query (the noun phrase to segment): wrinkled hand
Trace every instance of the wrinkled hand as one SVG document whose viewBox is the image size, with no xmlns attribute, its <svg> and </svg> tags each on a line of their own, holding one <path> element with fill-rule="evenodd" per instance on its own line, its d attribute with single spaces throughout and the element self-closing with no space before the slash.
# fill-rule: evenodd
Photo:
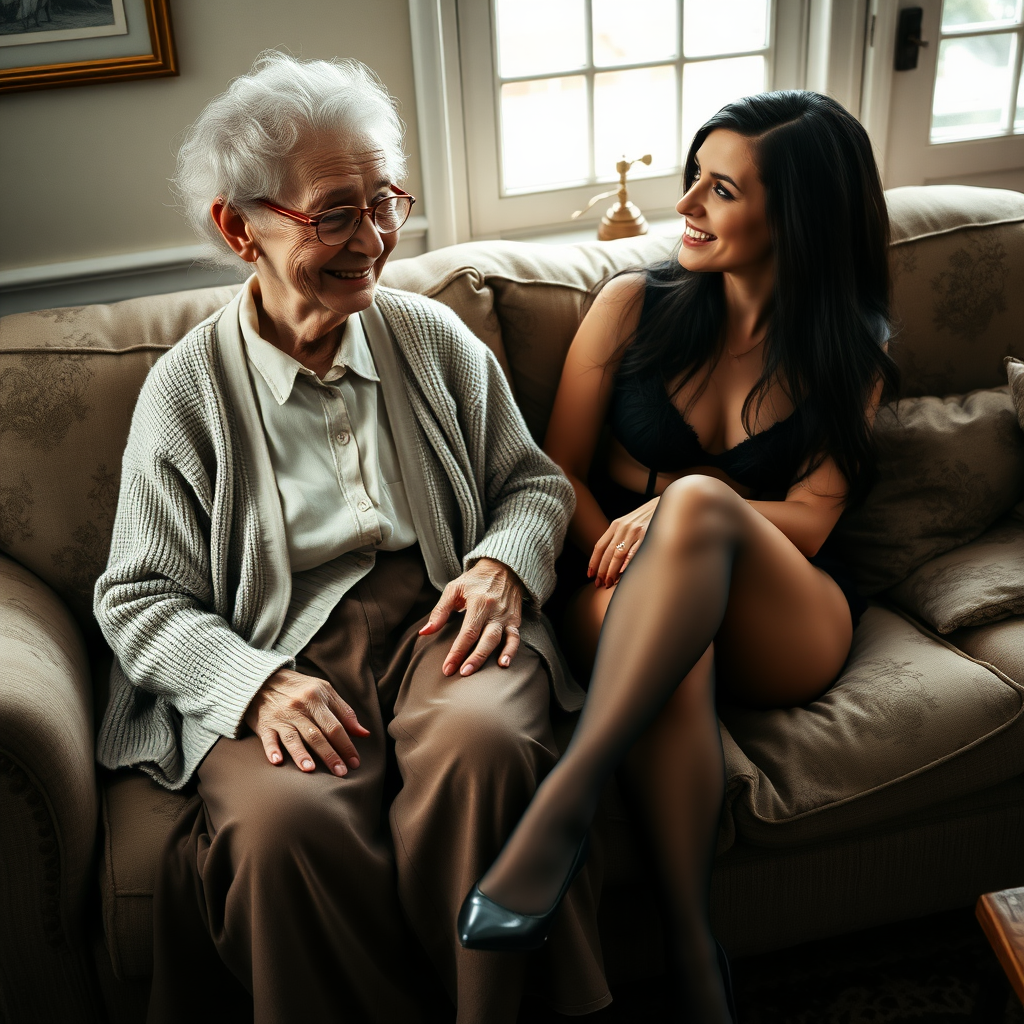
<svg viewBox="0 0 1024 1024">
<path fill-rule="evenodd" d="M 263 684 L 251 702 L 244 716 L 245 722 L 261 740 L 270 763 L 280 764 L 283 760 L 280 744 L 284 746 L 298 767 L 305 772 L 312 772 L 316 767 L 306 746 L 313 751 L 333 774 L 340 776 L 359 766 L 359 758 L 350 736 L 366 736 L 370 734 L 358 721 L 355 711 L 340 698 L 332 686 L 325 680 L 287 669 L 280 669 Z"/>
<path fill-rule="evenodd" d="M 466 676 L 479 669 L 504 638 L 505 642 L 498 659 L 498 665 L 509 667 L 520 645 L 519 628 L 522 616 L 522 583 L 509 567 L 493 559 L 481 558 L 473 567 L 446 586 L 426 625 L 419 631 L 421 635 L 429 635 L 441 629 L 454 611 L 465 611 L 464 621 L 441 669 L 447 677 L 459 669 L 461 675 Z"/>
<path fill-rule="evenodd" d="M 610 587 L 616 584 L 641 545 L 661 497 L 655 497 L 631 512 L 611 522 L 608 528 L 595 545 L 587 570 L 588 578 L 595 578 L 595 587 Z"/>
</svg>

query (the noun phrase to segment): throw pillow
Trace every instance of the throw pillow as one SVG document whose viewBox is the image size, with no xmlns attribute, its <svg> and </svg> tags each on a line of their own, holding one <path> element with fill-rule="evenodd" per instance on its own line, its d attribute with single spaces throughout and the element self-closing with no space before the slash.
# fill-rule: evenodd
<svg viewBox="0 0 1024 1024">
<path fill-rule="evenodd" d="M 1024 361 L 1008 355 L 1003 361 L 1006 367 L 1009 385 L 1016 410 L 1019 425 L 1024 431 Z"/>
<path fill-rule="evenodd" d="M 834 544 L 863 592 L 869 596 L 895 586 L 928 561 L 975 539 L 1019 500 L 1024 489 L 1024 434 L 1020 429 L 1008 387 L 942 398 L 928 396 L 903 400 L 879 410 L 874 429 L 878 453 L 879 479 L 862 505 L 843 514 L 836 528 Z"/>
<path fill-rule="evenodd" d="M 1024 431 L 1024 362 L 1011 356 L 1007 356 L 1004 361 L 1020 427 Z M 1013 508 L 1013 514 L 1019 521 L 1024 522 L 1024 498 Z"/>
<path fill-rule="evenodd" d="M 1024 524 L 1009 515 L 972 542 L 948 552 L 924 564 L 887 595 L 894 603 L 944 635 L 961 627 L 981 625 L 1024 612 Z"/>
</svg>

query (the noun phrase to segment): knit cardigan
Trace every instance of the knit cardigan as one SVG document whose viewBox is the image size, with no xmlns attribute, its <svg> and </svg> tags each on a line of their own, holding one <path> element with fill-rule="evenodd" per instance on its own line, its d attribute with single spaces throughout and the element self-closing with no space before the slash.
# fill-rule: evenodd
<svg viewBox="0 0 1024 1024">
<path fill-rule="evenodd" d="M 293 667 L 295 653 L 281 635 L 287 612 L 295 607 L 280 501 L 245 362 L 236 299 L 186 335 L 153 366 L 139 395 L 123 460 L 119 499 L 108 565 L 95 586 L 94 613 L 114 654 L 109 701 L 98 736 L 97 759 L 108 767 L 137 766 L 170 789 L 183 787 L 218 737 L 238 737 L 247 707 L 263 683 L 280 668 Z M 440 590 L 482 556 L 508 564 L 525 586 L 522 641 L 539 653 L 549 669 L 557 702 L 568 711 L 580 707 L 584 695 L 565 670 L 540 607 L 554 587 L 554 563 L 574 507 L 573 489 L 531 438 L 495 357 L 446 306 L 418 295 L 378 287 L 374 304 L 362 314 L 377 365 L 418 538 L 431 583 Z"/>
</svg>

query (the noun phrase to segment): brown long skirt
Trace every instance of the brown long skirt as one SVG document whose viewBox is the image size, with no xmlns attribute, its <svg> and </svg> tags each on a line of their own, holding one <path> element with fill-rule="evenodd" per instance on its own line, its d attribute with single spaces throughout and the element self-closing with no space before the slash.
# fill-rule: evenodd
<svg viewBox="0 0 1024 1024">
<path fill-rule="evenodd" d="M 458 630 L 457 620 L 429 638 L 416 633 L 440 595 L 430 586 L 418 547 L 395 553 L 378 553 L 375 569 L 343 598 L 297 660 L 297 670 L 329 680 L 372 734 L 356 740 L 361 766 L 339 780 L 322 767 L 304 774 L 290 761 L 273 767 L 255 736 L 218 740 L 197 771 L 198 787 L 167 845 L 154 899 L 155 959 L 149 1022 L 159 1024 L 189 1020 L 253 1019 L 257 1022 L 415 1022 L 450 1018 L 454 1002 L 459 1024 L 515 1021 L 524 984 L 564 1013 L 583 1014 L 609 1003 L 596 928 L 597 869 L 593 864 L 573 883 L 545 948 L 532 957 L 464 950 L 456 940 L 456 918 L 462 900 L 495 856 L 558 752 L 549 717 L 549 679 L 537 654 L 524 646 L 507 670 L 489 662 L 469 678 L 443 676 L 440 668 Z"/>
</svg>

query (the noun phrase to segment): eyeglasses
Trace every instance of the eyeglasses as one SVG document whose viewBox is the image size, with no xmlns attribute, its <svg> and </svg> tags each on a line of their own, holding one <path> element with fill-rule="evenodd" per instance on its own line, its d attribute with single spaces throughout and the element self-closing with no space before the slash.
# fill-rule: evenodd
<svg viewBox="0 0 1024 1024">
<path fill-rule="evenodd" d="M 383 235 L 392 233 L 400 229 L 408 219 L 415 198 L 396 186 L 391 186 L 393 194 L 376 201 L 368 207 L 342 206 L 328 210 L 318 216 L 313 217 L 281 207 L 262 199 L 256 201 L 274 212 L 303 224 L 314 227 L 319 241 L 325 245 L 334 246 L 344 244 L 353 236 L 360 226 L 364 217 L 368 215 L 379 233 Z"/>
</svg>

